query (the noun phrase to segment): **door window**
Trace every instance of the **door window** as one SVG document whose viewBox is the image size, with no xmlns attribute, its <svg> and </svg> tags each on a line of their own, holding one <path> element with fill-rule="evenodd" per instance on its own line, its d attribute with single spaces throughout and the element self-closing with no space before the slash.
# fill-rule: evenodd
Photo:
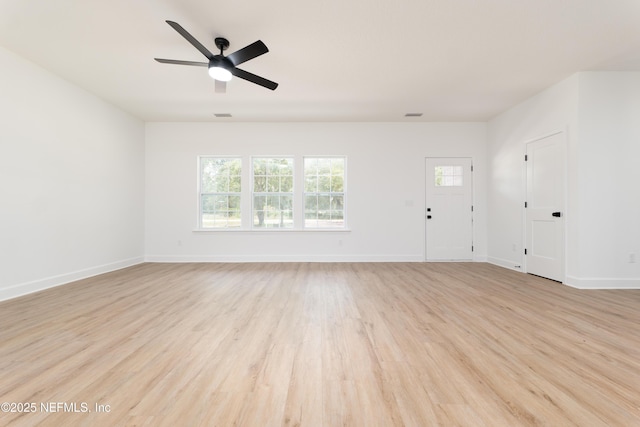
<svg viewBox="0 0 640 427">
<path fill-rule="evenodd" d="M 434 171 L 435 182 L 434 183 L 436 187 L 445 186 L 463 186 L 463 167 L 459 165 L 442 165 L 438 166 L 435 166 Z"/>
</svg>

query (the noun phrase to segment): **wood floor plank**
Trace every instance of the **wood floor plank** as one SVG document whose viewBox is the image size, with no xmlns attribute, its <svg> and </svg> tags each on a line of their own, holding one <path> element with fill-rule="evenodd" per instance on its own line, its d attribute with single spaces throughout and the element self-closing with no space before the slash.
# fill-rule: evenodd
<svg viewBox="0 0 640 427">
<path fill-rule="evenodd" d="M 0 303 L 0 402 L 14 402 L 16 411 L 0 411 L 1 426 L 231 426 L 426 426 L 640 426 L 640 290 L 577 290 L 544 279 L 480 263 L 335 263 L 159 264 L 147 263 Z M 37 404 L 34 412 L 17 412 L 18 404 Z"/>
</svg>

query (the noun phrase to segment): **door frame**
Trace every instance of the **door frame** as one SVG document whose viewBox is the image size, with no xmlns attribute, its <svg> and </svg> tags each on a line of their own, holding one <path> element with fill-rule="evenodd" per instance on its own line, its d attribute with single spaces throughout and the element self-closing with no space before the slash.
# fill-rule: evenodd
<svg viewBox="0 0 640 427">
<path fill-rule="evenodd" d="M 424 199 L 423 212 L 423 262 L 474 262 L 476 259 L 475 254 L 475 250 L 472 249 L 471 256 L 471 260 L 442 260 L 432 261 L 428 260 L 427 245 L 427 211 L 426 211 L 429 201 L 427 198 L 427 181 L 429 172 L 427 168 L 427 161 L 430 159 L 469 159 L 471 168 L 470 174 L 471 184 L 470 188 L 471 194 L 471 203 L 473 208 L 475 208 L 475 195 L 474 164 L 474 157 L 471 155 L 454 155 L 450 156 L 442 155 L 437 156 L 425 156 L 423 160 L 424 169 L 423 182 L 423 195 Z M 471 228 L 471 244 L 474 249 L 475 247 L 475 209 L 472 209 L 471 214 L 471 219 L 472 223 Z"/>
<path fill-rule="evenodd" d="M 562 135 L 561 142 L 561 149 L 563 153 L 563 175 L 562 190 L 564 194 L 563 200 L 562 213 L 564 222 L 563 233 L 562 278 L 561 283 L 566 283 L 567 259 L 567 235 L 569 211 L 568 210 L 568 150 L 568 132 L 566 128 L 562 129 L 557 129 L 533 138 L 524 141 L 522 147 L 523 147 L 522 158 L 522 192 L 523 196 L 521 205 L 522 213 L 521 219 L 522 223 L 522 248 L 521 255 L 523 272 L 528 274 L 527 261 L 527 256 L 525 256 L 524 251 L 527 247 L 527 210 L 524 205 L 527 199 L 527 162 L 524 161 L 527 154 L 527 148 L 528 144 L 553 136 L 560 134 Z"/>
</svg>

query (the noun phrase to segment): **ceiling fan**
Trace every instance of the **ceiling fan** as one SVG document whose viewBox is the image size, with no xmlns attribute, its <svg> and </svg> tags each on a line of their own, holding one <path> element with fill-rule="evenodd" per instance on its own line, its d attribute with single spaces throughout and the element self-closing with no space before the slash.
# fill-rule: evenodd
<svg viewBox="0 0 640 427">
<path fill-rule="evenodd" d="M 221 37 L 215 38 L 215 44 L 220 50 L 220 55 L 214 55 L 205 47 L 182 27 L 174 21 L 165 21 L 207 58 L 209 62 L 199 62 L 154 58 L 157 62 L 171 64 L 207 67 L 210 76 L 215 79 L 215 92 L 225 93 L 226 89 L 226 82 L 235 76 L 272 90 L 277 89 L 278 83 L 266 79 L 238 68 L 236 66 L 268 52 L 268 48 L 263 42 L 259 40 L 231 54 L 224 56 L 223 53 L 229 46 L 229 41 Z"/>
</svg>

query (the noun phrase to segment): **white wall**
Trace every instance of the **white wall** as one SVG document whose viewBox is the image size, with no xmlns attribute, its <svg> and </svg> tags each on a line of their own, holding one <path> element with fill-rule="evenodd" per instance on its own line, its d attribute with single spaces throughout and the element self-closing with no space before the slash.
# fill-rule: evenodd
<svg viewBox="0 0 640 427">
<path fill-rule="evenodd" d="M 425 157 L 464 156 L 472 157 L 475 165 L 475 255 L 478 260 L 486 259 L 486 236 L 485 123 L 454 124 L 440 123 L 252 123 L 146 123 L 146 259 L 152 261 L 328 261 L 424 261 L 424 221 Z M 270 231 L 222 232 L 193 232 L 197 225 L 197 155 L 293 155 L 300 161 L 303 155 L 347 155 L 347 209 L 349 232 Z"/>
<path fill-rule="evenodd" d="M 0 299 L 9 298 L 143 261 L 144 181 L 144 124 L 92 95 L 4 49 L 0 48 L 0 199 Z"/>
<path fill-rule="evenodd" d="M 580 219 L 577 232 L 580 255 L 574 259 L 575 265 L 566 281 L 576 286 L 588 288 L 597 287 L 640 287 L 640 168 L 638 164 L 640 160 L 640 72 L 586 72 L 579 74 L 579 177 L 579 205 Z M 630 263 L 630 254 L 635 254 L 636 262 Z"/>
<path fill-rule="evenodd" d="M 523 207 L 525 188 L 523 156 L 526 142 L 558 130 L 564 131 L 567 148 L 567 170 L 565 220 L 566 250 L 565 283 L 579 288 L 640 288 L 640 219 L 640 170 L 636 165 L 640 152 L 640 73 L 584 72 L 575 75 L 557 84 L 491 120 L 487 125 L 488 153 L 488 261 L 514 270 L 523 265 L 524 215 Z M 636 263 L 629 263 L 631 253 L 636 255 Z"/>
</svg>

